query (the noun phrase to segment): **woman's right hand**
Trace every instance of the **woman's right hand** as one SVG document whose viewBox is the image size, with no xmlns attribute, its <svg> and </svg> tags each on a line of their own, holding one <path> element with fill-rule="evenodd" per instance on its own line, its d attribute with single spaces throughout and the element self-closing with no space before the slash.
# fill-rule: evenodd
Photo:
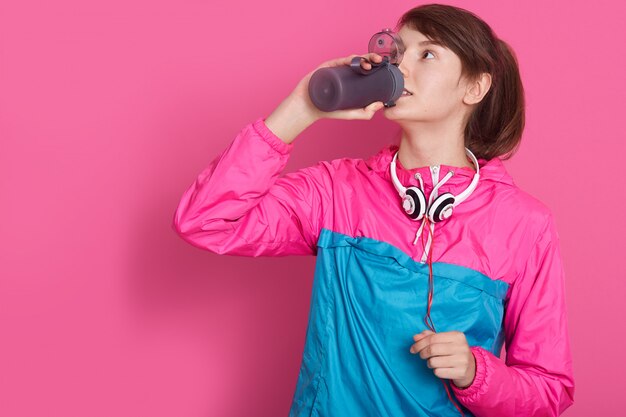
<svg viewBox="0 0 626 417">
<path fill-rule="evenodd" d="M 371 65 L 369 61 L 376 63 L 382 62 L 382 56 L 375 53 L 370 53 L 363 55 L 358 55 L 354 54 L 349 56 L 328 61 L 322 64 L 306 75 L 299 83 L 292 93 L 295 96 L 306 103 L 306 106 L 314 119 L 317 120 L 324 118 L 353 120 L 354 119 L 367 120 L 371 119 L 376 111 L 383 107 L 383 102 L 375 102 L 363 108 L 354 109 L 338 110 L 330 112 L 325 112 L 320 110 L 315 106 L 310 98 L 308 90 L 309 82 L 312 76 L 317 70 L 327 67 L 337 67 L 346 65 L 350 65 L 353 58 L 359 56 L 366 58 L 366 60 L 361 59 L 361 67 L 367 70 L 371 69 Z"/>
<path fill-rule="evenodd" d="M 361 60 L 361 67 L 367 70 L 371 69 L 371 65 L 368 61 L 376 63 L 382 62 L 382 56 L 373 53 L 362 55 L 351 55 L 347 57 L 330 60 L 322 64 L 307 74 L 298 84 L 292 92 L 274 111 L 265 121 L 268 128 L 277 136 L 287 143 L 291 143 L 296 136 L 316 121 L 323 118 L 354 120 L 370 120 L 377 111 L 384 107 L 382 101 L 375 102 L 363 108 L 355 109 L 338 110 L 330 112 L 324 112 L 316 108 L 309 96 L 308 89 L 309 81 L 315 71 L 321 68 L 349 65 L 354 57 L 361 56 L 368 60 Z"/>
</svg>

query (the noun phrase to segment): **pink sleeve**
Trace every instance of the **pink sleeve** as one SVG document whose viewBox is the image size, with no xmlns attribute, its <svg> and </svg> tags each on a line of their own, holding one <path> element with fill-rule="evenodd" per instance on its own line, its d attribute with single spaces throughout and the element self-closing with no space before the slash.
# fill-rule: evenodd
<svg viewBox="0 0 626 417">
<path fill-rule="evenodd" d="M 535 416 L 557 416 L 574 403 L 574 382 L 568 332 L 564 279 L 558 236 L 551 214 L 534 247 L 523 272 L 513 284 L 505 309 L 504 326 L 506 341 L 506 364 L 499 358 L 481 347 L 470 347 L 476 359 L 476 375 L 471 385 L 463 390 L 451 384 L 457 399 L 478 417 Z"/>
<path fill-rule="evenodd" d="M 268 129 L 263 119 L 259 118 L 242 129 L 230 145 L 206 167 L 182 196 L 173 219 L 173 228 L 183 239 L 197 247 L 219 254 L 247 256 L 267 256 L 310 255 L 315 253 L 325 207 L 331 198 L 330 164 L 325 162 L 279 177 L 287 162 L 293 145 L 285 143 Z"/>
</svg>

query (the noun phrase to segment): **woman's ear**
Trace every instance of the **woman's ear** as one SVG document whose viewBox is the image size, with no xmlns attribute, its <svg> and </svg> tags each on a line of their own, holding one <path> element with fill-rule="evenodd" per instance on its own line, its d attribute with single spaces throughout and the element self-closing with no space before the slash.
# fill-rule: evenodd
<svg viewBox="0 0 626 417">
<path fill-rule="evenodd" d="M 474 81 L 469 83 L 467 87 L 465 95 L 463 100 L 466 104 L 470 105 L 478 103 L 482 100 L 489 90 L 491 86 L 492 79 L 491 74 L 487 73 L 483 73 Z"/>
</svg>

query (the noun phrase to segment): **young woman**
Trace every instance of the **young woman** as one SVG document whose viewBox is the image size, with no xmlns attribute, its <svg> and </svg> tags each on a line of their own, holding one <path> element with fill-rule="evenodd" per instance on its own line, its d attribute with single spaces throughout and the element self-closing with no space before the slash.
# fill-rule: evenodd
<svg viewBox="0 0 626 417">
<path fill-rule="evenodd" d="M 189 243 L 218 254 L 253 256 L 318 255 L 303 359 L 289 416 L 557 416 L 573 403 L 574 384 L 568 334 L 563 272 L 555 223 L 547 207 L 517 187 L 500 162 L 516 150 L 525 124 L 523 90 L 514 54 L 480 18 L 465 10 L 445 5 L 423 5 L 402 15 L 396 29 L 406 48 L 399 69 L 403 72 L 406 92 L 393 107 L 383 109 L 385 117 L 401 126 L 400 146 L 389 145 L 367 160 L 343 158 L 281 175 L 299 133 L 320 118 L 369 119 L 384 106 L 379 101 L 361 109 L 321 112 L 315 108 L 306 93 L 312 70 L 266 119 L 260 118 L 245 127 L 225 151 L 210 164 L 184 194 L 174 217 L 174 228 Z M 319 68 L 349 64 L 353 56 L 325 62 Z M 369 61 L 380 62 L 380 55 L 367 54 Z M 499 357 L 506 342 L 506 361 Z"/>
</svg>

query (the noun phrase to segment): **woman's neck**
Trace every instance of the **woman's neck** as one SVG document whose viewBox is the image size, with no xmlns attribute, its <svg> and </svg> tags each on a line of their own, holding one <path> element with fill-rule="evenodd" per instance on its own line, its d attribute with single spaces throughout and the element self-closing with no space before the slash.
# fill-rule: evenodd
<svg viewBox="0 0 626 417">
<path fill-rule="evenodd" d="M 468 167 L 474 169 L 474 165 L 468 158 L 465 151 L 463 135 L 451 135 L 447 131 L 447 136 L 442 132 L 409 132 L 403 130 L 400 141 L 398 158 L 405 169 L 413 169 L 427 166 L 444 165 L 459 167 Z"/>
</svg>

